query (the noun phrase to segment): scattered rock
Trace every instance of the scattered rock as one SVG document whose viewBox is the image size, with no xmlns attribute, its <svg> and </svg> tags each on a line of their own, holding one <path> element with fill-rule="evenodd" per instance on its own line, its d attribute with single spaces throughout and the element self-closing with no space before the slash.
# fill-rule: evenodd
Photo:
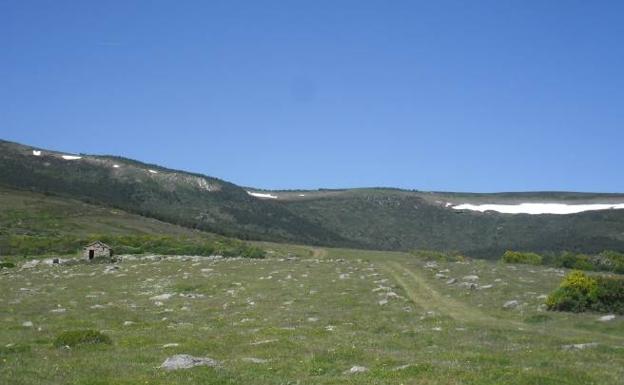
<svg viewBox="0 0 624 385">
<path fill-rule="evenodd" d="M 593 342 L 589 343 L 575 344 L 566 345 L 562 345 L 562 349 L 567 350 L 584 350 L 582 349 L 597 347 L 599 343 Z"/>
<path fill-rule="evenodd" d="M 169 293 L 164 293 L 166 294 L 163 294 L 151 297 L 150 300 L 157 301 L 161 301 L 170 299 L 174 295 Z"/>
<path fill-rule="evenodd" d="M 436 278 L 441 279 L 445 279 L 448 277 L 444 274 L 440 273 L 436 273 L 435 276 Z"/>
<path fill-rule="evenodd" d="M 22 265 L 22 269 L 28 269 L 36 267 L 40 262 L 40 260 L 35 260 L 37 259 L 26 262 Z"/>
<path fill-rule="evenodd" d="M 471 282 L 461 282 L 458 286 L 461 288 L 471 289 L 473 290 L 477 288 L 479 286 L 475 283 Z"/>
<path fill-rule="evenodd" d="M 472 282 L 480 280 L 478 279 L 480 278 L 476 275 L 468 275 L 461 278 L 465 281 L 470 281 Z"/>
<path fill-rule="evenodd" d="M 489 285 L 483 285 L 478 287 L 478 289 L 482 290 L 485 289 L 489 289 L 493 287 L 493 285 L 491 284 L 487 284 Z"/>
<path fill-rule="evenodd" d="M 450 285 L 455 283 L 457 280 L 454 278 L 450 278 L 450 279 L 446 281 L 446 284 Z"/>
<path fill-rule="evenodd" d="M 168 343 L 166 344 L 165 344 L 161 347 L 166 348 L 177 347 L 180 345 L 177 343 Z"/>
<path fill-rule="evenodd" d="M 508 309 L 513 309 L 519 306 L 519 302 L 516 300 L 511 300 L 509 301 L 508 301 L 503 304 L 503 308 Z"/>
<path fill-rule="evenodd" d="M 161 364 L 160 368 L 167 370 L 188 369 L 197 366 L 203 366 L 216 367 L 220 366 L 219 362 L 211 358 L 205 357 L 196 357 L 189 355 L 183 354 L 182 354 L 169 357 Z"/>
<path fill-rule="evenodd" d="M 119 266 L 115 265 L 109 265 L 107 266 L 106 266 L 103 272 L 106 274 L 114 273 L 115 271 L 119 270 Z"/>
<path fill-rule="evenodd" d="M 345 374 L 350 374 L 363 373 L 368 371 L 369 369 L 363 366 L 359 366 L 355 365 L 357 366 L 352 366 L 349 370 L 345 371 Z"/>
<path fill-rule="evenodd" d="M 252 357 L 245 357 L 247 358 L 243 358 L 242 361 L 257 364 L 263 364 L 269 362 L 269 360 L 265 359 L 258 358 Z"/>
<path fill-rule="evenodd" d="M 123 326 L 130 326 L 135 324 L 135 322 L 131 321 L 125 321 L 123 324 Z"/>
<path fill-rule="evenodd" d="M 34 326 L 32 321 L 26 321 L 22 323 L 22 326 L 25 327 L 32 327 Z"/>
<path fill-rule="evenodd" d="M 611 314 L 612 315 L 606 315 L 599 318 L 598 320 L 602 322 L 607 322 L 612 320 L 616 318 L 616 316 Z"/>
<path fill-rule="evenodd" d="M 49 312 L 56 313 L 65 313 L 66 311 L 66 309 L 64 308 L 56 308 L 58 309 L 54 309 Z"/>
</svg>

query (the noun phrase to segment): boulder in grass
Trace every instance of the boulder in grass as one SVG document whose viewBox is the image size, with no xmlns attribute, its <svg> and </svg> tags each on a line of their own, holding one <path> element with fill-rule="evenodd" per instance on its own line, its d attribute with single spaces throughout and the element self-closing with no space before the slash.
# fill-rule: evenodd
<svg viewBox="0 0 624 385">
<path fill-rule="evenodd" d="M 511 300 L 509 301 L 508 301 L 503 304 L 503 308 L 508 309 L 513 309 L 519 306 L 519 302 L 516 300 Z"/>
<path fill-rule="evenodd" d="M 354 374 L 367 372 L 369 369 L 363 366 L 361 366 L 355 365 L 345 372 L 347 374 Z"/>
<path fill-rule="evenodd" d="M 184 354 L 180 354 L 169 357 L 161 364 L 160 368 L 166 370 L 170 370 L 187 369 L 192 368 L 198 366 L 219 367 L 220 363 L 212 358 L 206 357 L 195 357 L 190 355 Z"/>
<path fill-rule="evenodd" d="M 592 343 L 571 344 L 567 345 L 562 345 L 562 349 L 565 350 L 583 350 L 589 348 L 593 348 L 598 346 L 598 343 L 594 342 L 590 342 Z"/>
</svg>

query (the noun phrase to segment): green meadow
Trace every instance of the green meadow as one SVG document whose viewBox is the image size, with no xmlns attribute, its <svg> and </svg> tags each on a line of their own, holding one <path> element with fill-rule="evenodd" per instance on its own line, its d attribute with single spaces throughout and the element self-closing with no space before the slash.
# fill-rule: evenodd
<svg viewBox="0 0 624 385">
<path fill-rule="evenodd" d="M 405 253 L 313 248 L 264 243 L 269 255 L 264 259 L 226 258 L 130 258 L 116 264 L 39 265 L 25 270 L 19 267 L 0 270 L 0 384 L 505 384 L 621 384 L 624 377 L 624 325 L 621 315 L 610 321 L 599 321 L 602 314 L 553 312 L 544 310 L 545 296 L 557 287 L 567 271 L 541 266 L 506 264 L 480 260 L 464 261 L 431 261 Z M 166 359 L 179 353 L 218 360 L 217 367 L 198 366 L 188 369 L 167 371 L 159 367 Z M 110 338 L 110 343 L 89 343 L 64 346 L 57 341 L 66 332 L 94 330 Z"/>
</svg>

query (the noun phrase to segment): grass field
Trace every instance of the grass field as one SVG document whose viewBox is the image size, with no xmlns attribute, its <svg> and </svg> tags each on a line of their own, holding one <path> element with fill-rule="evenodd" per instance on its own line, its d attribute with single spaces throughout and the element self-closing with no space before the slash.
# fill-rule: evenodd
<svg viewBox="0 0 624 385">
<path fill-rule="evenodd" d="M 85 265 L 6 269 L 0 272 L 0 384 L 553 384 L 622 384 L 624 376 L 624 323 L 621 316 L 610 322 L 598 322 L 599 314 L 548 313 L 540 307 L 546 295 L 560 283 L 563 271 L 541 267 L 499 264 L 483 261 L 431 263 L 402 253 L 313 248 L 263 244 L 276 252 L 264 260 L 235 259 L 215 260 L 137 260 L 118 263 L 119 269 L 104 273 L 108 265 Z M 111 337 L 113 344 L 54 348 L 54 338 L 66 330 L 95 329 Z M 218 368 L 202 367 L 168 372 L 158 368 L 169 355 L 187 354 L 210 357 L 222 363 Z M 596 343 L 584 349 L 565 349 L 565 345 Z M 518 300 L 517 308 L 504 309 L 504 302 Z M 368 369 L 361 373 L 349 373 L 354 365 Z M 467 288 L 471 281 L 478 289 Z"/>
</svg>

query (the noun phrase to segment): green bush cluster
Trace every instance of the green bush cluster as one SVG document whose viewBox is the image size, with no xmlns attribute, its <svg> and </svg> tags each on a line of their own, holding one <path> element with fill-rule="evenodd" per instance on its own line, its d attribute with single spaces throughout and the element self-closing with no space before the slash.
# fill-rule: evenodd
<svg viewBox="0 0 624 385">
<path fill-rule="evenodd" d="M 105 344 L 109 345 L 113 343 L 110 337 L 98 331 L 92 330 L 75 330 L 73 331 L 66 331 L 57 336 L 57 337 L 54 341 L 54 347 L 66 347 L 64 346 L 74 347 L 80 345 L 84 345 Z"/>
<path fill-rule="evenodd" d="M 536 265 L 541 265 L 543 261 L 543 257 L 538 254 L 530 252 L 523 252 L 511 251 L 509 250 L 504 253 L 502 257 L 502 261 L 506 263 L 516 263 Z"/>
<path fill-rule="evenodd" d="M 14 263 L 10 262 L 0 262 L 0 269 L 7 268 L 14 268 L 16 265 Z"/>
<path fill-rule="evenodd" d="M 264 250 L 260 248 L 241 241 L 221 237 L 209 238 L 190 238 L 149 235 L 133 235 L 123 236 L 101 235 L 93 235 L 87 238 L 67 236 L 57 237 L 43 237 L 20 235 L 14 235 L 0 239 L 0 246 L 7 255 L 23 255 L 27 256 L 53 254 L 74 254 L 87 244 L 95 240 L 100 240 L 111 246 L 116 254 L 139 254 L 150 253 L 166 255 L 221 255 L 227 257 L 233 257 L 240 256 L 250 258 L 263 258 L 265 254 Z"/>
<path fill-rule="evenodd" d="M 598 254 L 591 255 L 569 252 L 567 251 L 556 254 L 546 254 L 543 256 L 536 253 L 510 251 L 506 251 L 501 258 L 501 261 L 508 263 L 518 263 L 536 265 L 547 265 L 578 270 L 595 271 L 601 271 L 619 273 L 624 273 L 624 253 L 613 251 L 604 251 Z"/>
<path fill-rule="evenodd" d="M 602 276 L 592 277 L 580 271 L 573 271 L 566 276 L 560 285 L 547 299 L 546 304 L 549 310 L 580 312 L 586 311 L 609 312 L 624 314 L 624 279 L 617 277 L 608 277 Z"/>
</svg>

